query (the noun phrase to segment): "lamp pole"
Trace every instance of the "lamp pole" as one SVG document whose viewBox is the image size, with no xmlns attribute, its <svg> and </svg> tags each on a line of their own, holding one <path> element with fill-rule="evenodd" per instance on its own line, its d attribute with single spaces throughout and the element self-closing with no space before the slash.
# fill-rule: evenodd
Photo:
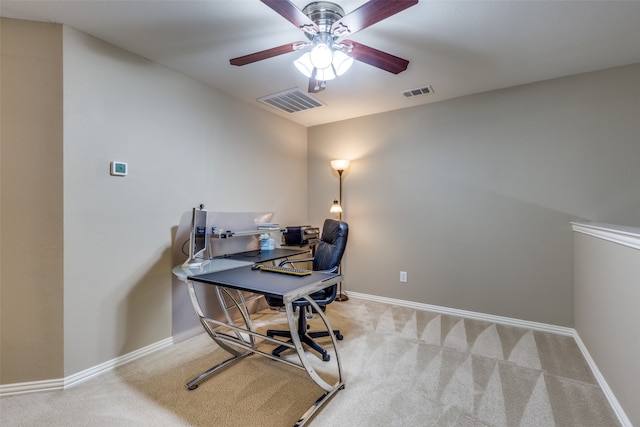
<svg viewBox="0 0 640 427">
<path fill-rule="evenodd" d="M 337 169 L 339 176 L 339 202 L 341 209 L 339 212 L 339 220 L 342 221 L 342 210 L 343 212 L 342 205 L 342 176 L 344 169 Z M 349 300 L 348 296 L 342 292 L 342 280 L 339 283 L 339 289 L 338 294 L 335 299 L 335 301 L 343 302 Z M 341 264 L 339 264 L 338 269 L 338 273 L 341 273 Z"/>
<path fill-rule="evenodd" d="M 341 209 L 342 207 L 342 174 L 344 170 L 338 170 L 339 178 L 339 202 Z M 339 213 L 339 220 L 342 220 L 342 208 Z"/>
</svg>

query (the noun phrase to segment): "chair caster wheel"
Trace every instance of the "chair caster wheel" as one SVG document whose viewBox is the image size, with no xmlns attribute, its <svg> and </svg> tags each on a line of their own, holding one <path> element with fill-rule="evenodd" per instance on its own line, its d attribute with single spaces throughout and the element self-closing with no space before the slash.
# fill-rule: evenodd
<svg viewBox="0 0 640 427">
<path fill-rule="evenodd" d="M 336 334 L 336 339 L 339 340 L 343 340 L 344 336 L 343 338 L 343 335 L 339 334 L 337 336 Z"/>
<path fill-rule="evenodd" d="M 330 359 L 330 355 L 326 353 L 322 355 L 322 359 L 324 362 L 328 362 Z"/>
<path fill-rule="evenodd" d="M 190 389 L 191 391 L 197 389 L 198 387 L 198 385 L 195 385 L 187 387 L 189 391 Z"/>
</svg>

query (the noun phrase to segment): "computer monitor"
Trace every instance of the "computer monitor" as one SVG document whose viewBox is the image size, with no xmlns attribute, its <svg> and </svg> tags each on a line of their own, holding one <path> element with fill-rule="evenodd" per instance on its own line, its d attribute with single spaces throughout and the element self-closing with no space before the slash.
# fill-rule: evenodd
<svg viewBox="0 0 640 427">
<path fill-rule="evenodd" d="M 189 244 L 189 251 L 188 258 L 183 265 L 193 267 L 201 265 L 204 260 L 208 259 L 208 246 L 209 246 L 207 230 L 207 211 L 197 208 L 193 208 Z"/>
</svg>

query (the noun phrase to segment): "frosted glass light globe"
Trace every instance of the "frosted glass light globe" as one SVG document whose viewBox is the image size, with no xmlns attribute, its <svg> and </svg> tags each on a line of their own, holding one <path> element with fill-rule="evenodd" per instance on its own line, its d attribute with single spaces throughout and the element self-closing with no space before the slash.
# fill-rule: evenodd
<svg viewBox="0 0 640 427">
<path fill-rule="evenodd" d="M 322 69 L 328 68 L 331 64 L 333 57 L 333 53 L 331 49 L 327 44 L 323 43 L 317 43 L 313 48 L 310 53 L 310 59 L 315 68 Z"/>
</svg>

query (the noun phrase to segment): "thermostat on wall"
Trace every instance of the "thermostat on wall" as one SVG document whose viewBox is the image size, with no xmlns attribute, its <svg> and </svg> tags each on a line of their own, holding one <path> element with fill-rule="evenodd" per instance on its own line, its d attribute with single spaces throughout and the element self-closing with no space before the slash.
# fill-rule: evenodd
<svg viewBox="0 0 640 427">
<path fill-rule="evenodd" d="M 116 176 L 125 176 L 127 175 L 128 167 L 127 163 L 122 162 L 112 161 L 111 164 L 111 175 Z"/>
</svg>

